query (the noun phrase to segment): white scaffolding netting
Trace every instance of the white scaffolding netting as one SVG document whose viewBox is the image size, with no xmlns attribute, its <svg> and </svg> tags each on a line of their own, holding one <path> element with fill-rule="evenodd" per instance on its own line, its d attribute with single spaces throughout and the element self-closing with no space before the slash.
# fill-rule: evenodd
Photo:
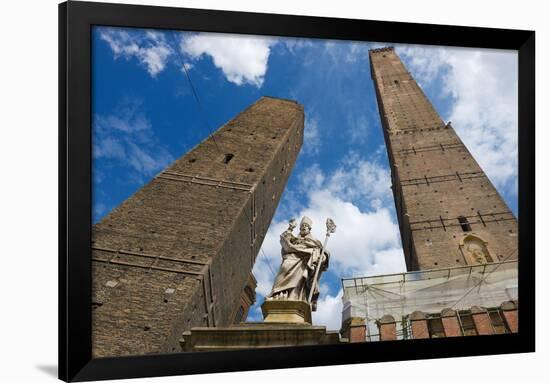
<svg viewBox="0 0 550 383">
<path fill-rule="evenodd" d="M 344 296 L 343 321 L 351 317 L 360 317 L 366 319 L 367 327 L 367 336 L 373 337 L 378 332 L 376 321 L 385 315 L 392 315 L 398 324 L 398 334 L 402 329 L 401 319 L 417 310 L 427 313 L 439 313 L 445 308 L 452 308 L 456 310 L 467 310 L 473 306 L 490 307 L 495 307 L 506 301 L 517 299 L 517 261 L 509 261 L 500 263 L 412 272 L 357 278 L 342 279 Z"/>
</svg>

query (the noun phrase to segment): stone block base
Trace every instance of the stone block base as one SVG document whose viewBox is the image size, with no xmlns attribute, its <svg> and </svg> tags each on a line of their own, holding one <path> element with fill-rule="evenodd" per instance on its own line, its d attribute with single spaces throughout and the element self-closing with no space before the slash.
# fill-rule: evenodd
<svg viewBox="0 0 550 383">
<path fill-rule="evenodd" d="M 340 343 L 338 331 L 327 331 L 325 326 L 312 326 L 308 324 L 254 323 L 243 323 L 232 327 L 194 328 L 183 333 L 180 343 L 182 351 L 187 352 L 214 351 L 278 347 L 332 344 Z"/>
<path fill-rule="evenodd" d="M 311 306 L 307 302 L 295 300 L 266 300 L 261 307 L 264 318 L 264 323 L 303 323 L 312 324 L 311 313 Z"/>
</svg>

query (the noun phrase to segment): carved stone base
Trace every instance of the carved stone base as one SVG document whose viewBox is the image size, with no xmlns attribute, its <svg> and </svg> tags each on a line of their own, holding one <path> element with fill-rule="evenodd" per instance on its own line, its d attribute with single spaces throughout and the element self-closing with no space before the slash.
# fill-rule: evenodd
<svg viewBox="0 0 550 383">
<path fill-rule="evenodd" d="M 194 328 L 183 333 L 180 341 L 181 351 L 186 352 L 233 350 L 260 348 L 298 346 L 334 344 L 342 343 L 337 331 L 327 331 L 325 326 L 314 326 L 304 323 L 300 324 L 290 323 L 250 323 L 246 322 L 235 326 L 228 327 Z"/>
<path fill-rule="evenodd" d="M 265 323 L 285 323 L 312 324 L 311 313 L 311 306 L 307 302 L 295 300 L 278 300 L 266 300 L 261 307 Z"/>
</svg>

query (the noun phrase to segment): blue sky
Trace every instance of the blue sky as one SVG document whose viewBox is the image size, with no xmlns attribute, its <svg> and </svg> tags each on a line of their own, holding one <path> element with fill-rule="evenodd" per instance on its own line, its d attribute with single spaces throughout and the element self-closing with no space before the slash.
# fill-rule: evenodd
<svg viewBox="0 0 550 383">
<path fill-rule="evenodd" d="M 314 220 L 313 234 L 322 239 L 325 218 L 331 216 L 339 227 L 328 245 L 333 255 L 330 269 L 323 275 L 320 301 L 313 322 L 339 329 L 341 308 L 340 278 L 405 271 L 390 185 L 389 169 L 368 61 L 368 49 L 384 45 L 374 43 L 209 34 L 96 27 L 93 32 L 93 219 L 95 223 L 146 183 L 167 165 L 184 154 L 208 135 L 208 129 L 215 130 L 263 95 L 295 99 L 304 105 L 306 118 L 304 144 L 253 271 L 258 281 L 257 303 L 251 310 L 248 320 L 261 320 L 259 306 L 268 292 L 280 263 L 279 234 L 286 228 L 288 219 L 306 214 Z M 451 120 L 456 130 L 517 216 L 517 57 L 515 52 L 503 51 L 397 45 L 398 53 L 445 121 Z M 195 86 L 205 113 L 201 114 L 183 70 L 184 64 Z"/>
</svg>

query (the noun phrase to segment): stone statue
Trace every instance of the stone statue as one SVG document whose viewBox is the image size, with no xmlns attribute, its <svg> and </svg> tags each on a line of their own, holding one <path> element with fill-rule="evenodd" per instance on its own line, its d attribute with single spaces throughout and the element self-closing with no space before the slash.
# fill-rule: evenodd
<svg viewBox="0 0 550 383">
<path fill-rule="evenodd" d="M 477 263 L 481 264 L 485 264 L 486 262 L 485 256 L 479 248 L 475 248 L 472 252 L 473 255 Z"/>
<path fill-rule="evenodd" d="M 468 260 L 468 264 L 481 264 L 492 263 L 493 261 L 488 249 L 485 241 L 481 238 L 477 236 L 473 235 L 468 235 L 464 240 L 464 246 L 466 249 L 466 253 Z"/>
<path fill-rule="evenodd" d="M 321 257 L 321 251 L 325 246 L 318 240 L 312 237 L 311 232 L 312 222 L 309 218 L 304 216 L 300 224 L 300 231 L 297 237 L 292 234 L 296 226 L 295 220 L 290 221 L 288 229 L 283 232 L 280 236 L 282 258 L 282 262 L 274 283 L 272 290 L 267 299 L 286 300 L 296 300 L 310 302 L 312 310 L 316 311 L 316 305 L 319 294 L 318 283 L 322 272 L 328 268 L 329 260 L 329 254 L 325 249 Z M 327 222 L 327 230 L 331 230 L 328 227 L 328 221 L 333 222 L 329 219 Z M 329 235 L 327 231 L 327 240 Z M 313 285 L 313 294 L 311 291 Z"/>
</svg>

